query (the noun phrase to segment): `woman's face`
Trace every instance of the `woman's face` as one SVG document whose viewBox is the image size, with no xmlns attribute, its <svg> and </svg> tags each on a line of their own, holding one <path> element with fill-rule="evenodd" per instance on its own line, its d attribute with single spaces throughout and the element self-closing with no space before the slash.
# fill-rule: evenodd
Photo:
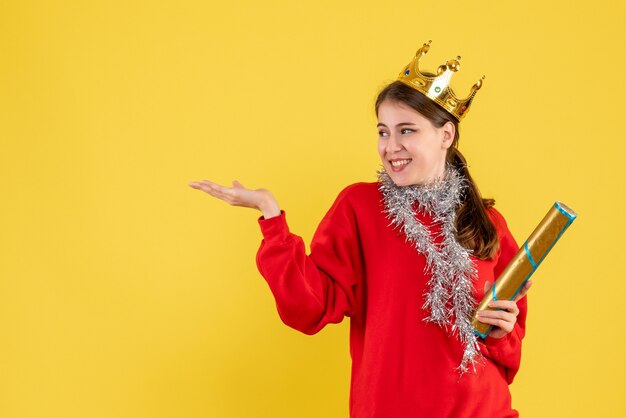
<svg viewBox="0 0 626 418">
<path fill-rule="evenodd" d="M 378 129 L 379 133 L 378 148 L 382 163 L 387 173 L 396 185 L 401 186 L 430 183 L 437 178 L 442 177 L 445 171 L 445 165 L 446 151 L 451 145 L 454 138 L 455 128 L 452 122 L 447 122 L 442 128 L 437 128 L 426 118 L 410 107 L 400 102 L 385 100 L 380 105 L 378 111 Z"/>
</svg>

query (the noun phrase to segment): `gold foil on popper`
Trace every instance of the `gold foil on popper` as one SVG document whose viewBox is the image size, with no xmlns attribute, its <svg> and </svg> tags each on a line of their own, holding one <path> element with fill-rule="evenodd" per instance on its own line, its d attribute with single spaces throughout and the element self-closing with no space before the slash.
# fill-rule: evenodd
<svg viewBox="0 0 626 418">
<path fill-rule="evenodd" d="M 483 310 L 496 310 L 487 306 L 492 300 L 513 300 L 518 293 L 564 232 L 574 220 L 578 214 L 561 202 L 555 202 L 544 218 L 535 229 L 494 283 L 491 289 L 485 294 L 472 318 L 472 325 L 478 335 L 485 339 L 492 326 L 481 322 L 477 319 L 476 312 Z"/>
</svg>

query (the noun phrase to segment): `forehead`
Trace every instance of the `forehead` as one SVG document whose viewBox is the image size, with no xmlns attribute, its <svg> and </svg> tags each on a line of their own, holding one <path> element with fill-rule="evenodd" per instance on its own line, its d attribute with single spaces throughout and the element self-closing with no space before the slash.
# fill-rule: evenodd
<svg viewBox="0 0 626 418">
<path fill-rule="evenodd" d="M 378 122 L 382 123 L 389 126 L 404 122 L 410 122 L 418 124 L 424 123 L 429 121 L 424 116 L 409 106 L 401 102 L 384 100 L 380 105 L 378 109 Z"/>
</svg>

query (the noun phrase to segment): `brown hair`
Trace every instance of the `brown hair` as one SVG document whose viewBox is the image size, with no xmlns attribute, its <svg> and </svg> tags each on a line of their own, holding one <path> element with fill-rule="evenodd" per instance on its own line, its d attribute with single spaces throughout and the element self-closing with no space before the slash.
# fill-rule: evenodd
<svg viewBox="0 0 626 418">
<path fill-rule="evenodd" d="M 375 107 L 376 115 L 382 102 L 386 100 L 403 103 L 409 106 L 427 118 L 435 127 L 439 128 L 449 121 L 455 125 L 455 134 L 452 145 L 447 149 L 446 161 L 458 169 L 467 180 L 469 186 L 466 193 L 462 197 L 461 207 L 457 210 L 455 223 L 457 239 L 462 246 L 472 251 L 474 256 L 480 259 L 487 259 L 492 258 L 498 248 L 497 231 L 486 213 L 486 209 L 494 206 L 496 200 L 488 198 L 483 199 L 474 181 L 470 175 L 465 158 L 458 149 L 459 131 L 458 121 L 447 111 L 418 91 L 400 81 L 395 81 L 381 90 L 376 100 Z"/>
</svg>

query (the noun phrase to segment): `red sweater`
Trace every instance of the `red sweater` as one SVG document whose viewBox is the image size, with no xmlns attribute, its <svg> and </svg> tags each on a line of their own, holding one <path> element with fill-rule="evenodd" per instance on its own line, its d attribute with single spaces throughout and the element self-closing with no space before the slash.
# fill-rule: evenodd
<svg viewBox="0 0 626 418">
<path fill-rule="evenodd" d="M 479 367 L 476 374 L 465 374 L 460 378 L 455 368 L 460 364 L 463 353 L 462 344 L 436 324 L 423 322 L 426 313 L 422 306 L 428 278 L 424 273 L 425 257 L 406 241 L 399 229 L 393 230 L 383 212 L 382 196 L 375 183 L 355 183 L 342 190 L 314 233 L 309 256 L 302 239 L 289 231 L 284 211 L 277 217 L 258 220 L 264 238 L 257 254 L 257 267 L 268 283 L 275 298 L 279 315 L 285 324 L 308 335 L 316 333 L 329 323 L 339 323 L 346 316 L 350 317 L 350 349 L 352 360 L 350 414 L 351 418 L 479 417 L 498 418 L 519 416 L 511 406 L 509 387 L 519 367 L 527 308 L 526 297 L 518 301 L 520 312 L 514 330 L 501 339 L 489 337 L 480 341 L 481 352 L 487 357 L 483 367 Z M 471 257 L 479 271 L 474 293 L 476 300 L 482 299 L 484 281 L 493 282 L 519 249 L 500 212 L 492 208 L 487 213 L 497 229 L 500 248 L 492 260 L 481 260 Z M 431 217 L 420 213 L 418 217 L 424 224 L 431 225 Z"/>
</svg>

